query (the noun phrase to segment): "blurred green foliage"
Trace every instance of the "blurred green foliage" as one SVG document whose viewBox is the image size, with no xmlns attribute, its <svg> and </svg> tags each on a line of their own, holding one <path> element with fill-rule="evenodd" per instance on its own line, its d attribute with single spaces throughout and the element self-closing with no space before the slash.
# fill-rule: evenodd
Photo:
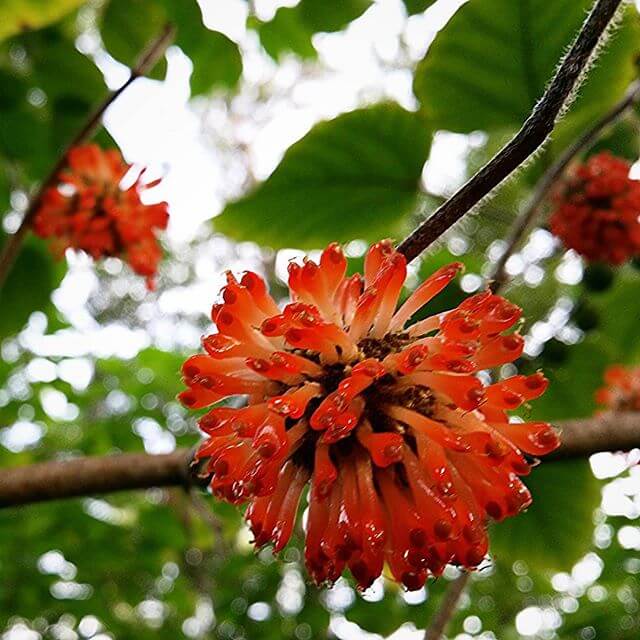
<svg viewBox="0 0 640 640">
<path fill-rule="evenodd" d="M 303 58 L 314 58 L 317 54 L 312 42 L 312 36 L 319 32 L 334 32 L 342 29 L 359 16 L 371 5 L 371 0 L 347 0 L 334 4 L 329 11 L 326 4 L 321 0 L 302 0 L 293 7 L 280 7 L 270 21 L 265 22 L 252 17 L 249 23 L 259 34 L 262 45 L 272 58 L 278 60 L 288 53 L 294 53 Z"/>
<path fill-rule="evenodd" d="M 435 0 L 403 0 L 405 6 L 407 11 L 408 15 L 412 15 L 420 13 L 424 11 L 429 7 L 434 4 Z"/>
<path fill-rule="evenodd" d="M 549 463 L 534 469 L 525 481 L 535 499 L 531 507 L 523 515 L 492 526 L 491 537 L 496 562 L 512 563 L 514 559 L 522 558 L 537 570 L 550 570 L 561 571 L 574 564 L 591 549 L 593 513 L 600 503 L 600 485 L 591 472 L 588 460 L 569 460 L 561 463 Z M 581 494 L 580 499 L 576 499 L 577 486 Z"/>
<path fill-rule="evenodd" d="M 83 0 L 4 0 L 0 8 L 0 40 L 21 32 L 41 28 L 59 19 L 80 5 Z"/>
<path fill-rule="evenodd" d="M 165 23 L 172 23 L 176 29 L 175 42 L 191 60 L 194 66 L 191 78 L 192 95 L 206 94 L 215 88 L 232 87 L 237 83 L 242 72 L 242 61 L 237 45 L 222 33 L 208 29 L 203 25 L 201 12 L 196 2 L 175 2 L 171 0 L 111 0 L 106 6 L 101 22 L 101 33 L 106 49 L 117 59 L 126 64 L 132 64 L 143 49 L 161 30 Z M 158 65 L 154 75 L 159 74 L 164 65 Z"/>
<path fill-rule="evenodd" d="M 62 278 L 64 267 L 60 264 L 55 264 L 53 259 L 48 249 L 42 241 L 36 238 L 30 238 L 23 247 L 6 281 L 0 289 L 0 301 L 6 301 L 7 307 L 5 313 L 0 314 L 0 335 L 5 336 L 15 334 L 22 328 L 32 312 L 37 309 L 46 310 L 50 309 L 50 298 L 52 290 L 59 284 Z M 0 248 L 5 239 L 1 237 Z M 29 282 L 29 286 L 25 286 L 25 282 Z"/>
</svg>

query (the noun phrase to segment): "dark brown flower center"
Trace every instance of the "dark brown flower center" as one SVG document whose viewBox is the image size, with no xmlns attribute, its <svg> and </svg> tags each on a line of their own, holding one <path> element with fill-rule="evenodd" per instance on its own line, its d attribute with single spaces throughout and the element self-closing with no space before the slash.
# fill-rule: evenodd
<svg viewBox="0 0 640 640">
<path fill-rule="evenodd" d="M 398 432 L 398 423 L 387 415 L 384 407 L 390 405 L 398 405 L 429 417 L 434 415 L 435 397 L 431 389 L 422 385 L 404 386 L 398 385 L 395 375 L 385 374 L 362 392 L 362 397 L 365 401 L 365 407 L 361 420 L 367 420 L 374 432 Z M 298 350 L 299 354 L 322 365 L 325 374 L 316 380 L 323 388 L 323 395 L 310 401 L 302 418 L 308 421 L 326 396 L 336 391 L 342 381 L 350 375 L 351 370 L 358 362 L 322 364 L 317 354 L 306 350 Z M 380 338 L 365 337 L 358 344 L 360 355 L 359 360 L 370 359 L 381 361 L 389 354 L 400 352 L 414 341 L 407 333 L 392 333 Z M 314 464 L 314 450 L 321 433 L 310 429 L 293 457 L 294 461 L 312 471 Z M 350 435 L 332 445 L 340 455 L 348 455 L 355 443 L 354 437 Z M 414 438 L 405 434 L 410 447 L 415 448 Z M 291 428 L 298 420 L 287 419 L 287 428 Z"/>
<path fill-rule="evenodd" d="M 391 333 L 381 338 L 374 338 L 368 337 L 364 338 L 358 343 L 358 347 L 362 354 L 367 358 L 374 358 L 381 361 L 389 354 L 399 352 L 414 341 L 407 333 Z"/>
</svg>

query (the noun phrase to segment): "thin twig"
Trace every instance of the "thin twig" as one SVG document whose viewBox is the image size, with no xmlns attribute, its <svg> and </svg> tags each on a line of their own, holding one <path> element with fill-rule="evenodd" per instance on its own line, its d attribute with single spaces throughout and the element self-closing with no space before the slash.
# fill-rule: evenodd
<svg viewBox="0 0 640 640">
<path fill-rule="evenodd" d="M 460 575 L 449 584 L 443 600 L 439 608 L 430 625 L 425 632 L 424 640 L 440 640 L 446 630 L 448 624 L 456 611 L 459 600 L 464 591 L 470 576 L 469 572 L 463 570 Z"/>
<path fill-rule="evenodd" d="M 494 292 L 498 292 L 504 285 L 506 280 L 505 266 L 509 258 L 514 252 L 538 215 L 549 192 L 556 182 L 561 178 L 571 161 L 580 153 L 596 141 L 602 131 L 617 120 L 622 115 L 640 101 L 640 81 L 635 81 L 630 86 L 623 99 L 616 104 L 610 111 L 597 121 L 560 155 L 557 159 L 547 170 L 538 182 L 532 195 L 523 210 L 515 220 L 507 236 L 506 243 L 506 249 L 496 264 L 491 274 L 488 278 L 492 282 L 491 287 Z"/>
<path fill-rule="evenodd" d="M 117 89 L 111 92 L 107 96 L 88 117 L 84 124 L 64 149 L 53 167 L 33 195 L 28 206 L 19 228 L 13 235 L 9 236 L 1 249 L 0 256 L 0 289 L 4 283 L 18 254 L 23 241 L 33 221 L 34 216 L 39 208 L 43 194 L 48 187 L 52 184 L 66 164 L 68 154 L 71 149 L 87 141 L 95 132 L 100 125 L 104 113 L 111 104 L 138 78 L 149 72 L 164 54 L 167 48 L 171 43 L 175 34 L 175 28 L 170 24 L 166 24 L 157 37 L 149 43 L 131 70 L 129 78 Z"/>
<path fill-rule="evenodd" d="M 525 162 L 544 142 L 553 129 L 561 111 L 574 92 L 602 36 L 623 0 L 597 0 L 569 51 L 562 61 L 544 94 L 520 130 L 505 147 L 482 168 L 429 218 L 416 229 L 398 246 L 398 250 L 406 256 L 408 260 L 412 260 L 466 214 L 499 184 Z"/>
</svg>

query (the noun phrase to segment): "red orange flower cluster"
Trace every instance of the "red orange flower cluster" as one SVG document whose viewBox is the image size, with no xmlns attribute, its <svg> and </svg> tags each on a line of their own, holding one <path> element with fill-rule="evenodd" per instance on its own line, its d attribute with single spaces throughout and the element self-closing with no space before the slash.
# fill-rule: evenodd
<svg viewBox="0 0 640 640">
<path fill-rule="evenodd" d="M 606 369 L 604 376 L 605 385 L 596 392 L 596 401 L 610 409 L 616 411 L 640 411 L 640 367 L 625 367 L 621 365 L 612 365 Z"/>
<path fill-rule="evenodd" d="M 556 197 L 557 205 L 550 222 L 552 232 L 561 239 L 567 248 L 573 249 L 592 262 L 600 261 L 612 264 L 620 264 L 640 254 L 640 181 L 632 180 L 629 176 L 630 164 L 625 160 L 604 152 L 590 158 L 587 162 L 577 167 L 565 181 Z"/>
<path fill-rule="evenodd" d="M 518 476 L 529 474 L 533 456 L 541 456 L 559 446 L 557 435 L 548 423 L 510 423 L 507 412 L 543 394 L 548 383 L 542 374 L 517 375 L 485 387 L 475 373 L 518 359 L 524 347 L 519 333 L 505 333 L 519 320 L 521 309 L 489 291 L 473 295 L 449 312 L 433 315 L 407 326 L 413 315 L 448 285 L 461 270 L 459 262 L 437 270 L 396 309 L 406 275 L 406 260 L 387 240 L 371 246 L 366 256 L 363 276 L 345 277 L 347 262 L 338 244 L 328 246 L 318 263 L 289 264 L 289 286 L 293 300 L 280 311 L 257 274 L 247 271 L 239 281 L 229 272 L 220 303 L 211 312 L 219 333 L 202 338 L 206 353 L 190 357 L 182 368 L 187 389 L 179 397 L 192 410 L 216 405 L 198 420 L 206 437 L 196 455 L 214 495 L 235 504 L 249 502 L 246 516 L 259 547 L 271 542 L 276 552 L 282 550 L 291 536 L 303 491 L 310 482 L 305 558 L 309 572 L 318 583 L 334 582 L 348 566 L 360 588 L 368 587 L 387 563 L 394 578 L 410 590 L 421 587 L 429 575 L 439 575 L 447 562 L 474 568 L 489 550 L 485 523 L 516 514 L 531 503 L 531 496 Z"/>
<path fill-rule="evenodd" d="M 45 238 L 52 238 L 54 251 L 61 254 L 68 248 L 79 249 L 97 259 L 109 256 L 118 256 L 127 261 L 135 272 L 147 278 L 147 284 L 151 288 L 162 254 L 156 235 L 156 231 L 165 229 L 168 222 L 167 203 L 143 204 L 140 197 L 144 190 L 157 185 L 159 181 L 142 184 L 140 175 L 126 190 L 119 185 L 130 168 L 117 150 L 102 150 L 94 144 L 72 148 L 67 157 L 68 167 L 59 174 L 56 185 L 45 190 L 33 224 L 34 233 Z"/>
</svg>

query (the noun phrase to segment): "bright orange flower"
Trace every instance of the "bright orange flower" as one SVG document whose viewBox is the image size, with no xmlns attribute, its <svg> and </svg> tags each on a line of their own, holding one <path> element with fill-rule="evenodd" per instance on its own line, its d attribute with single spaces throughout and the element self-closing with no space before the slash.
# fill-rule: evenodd
<svg viewBox="0 0 640 640">
<path fill-rule="evenodd" d="M 557 435 L 548 423 L 509 423 L 507 412 L 542 394 L 548 383 L 542 374 L 518 375 L 485 387 L 475 373 L 513 361 L 522 354 L 523 338 L 517 333 L 504 334 L 520 319 L 520 308 L 487 291 L 470 297 L 455 309 L 407 325 L 412 316 L 450 283 L 463 266 L 458 263 L 438 269 L 396 309 L 406 274 L 406 261 L 387 240 L 373 245 L 366 255 L 364 276 L 345 277 L 347 262 L 338 244 L 332 244 L 323 252 L 319 263 L 289 264 L 289 286 L 294 301 L 279 310 L 259 276 L 247 271 L 239 282 L 229 272 L 222 303 L 213 306 L 212 317 L 219 331 L 203 339 L 205 354 L 191 356 L 182 366 L 187 389 L 179 397 L 186 406 L 197 410 L 238 395 L 247 399 L 244 407 L 235 400 L 213 407 L 198 420 L 206 438 L 196 454 L 215 496 L 233 503 L 250 503 L 246 515 L 258 547 L 271 542 L 278 553 L 291 537 L 301 496 L 310 483 L 305 559 L 309 572 L 318 583 L 335 581 L 347 566 L 362 589 L 368 587 L 387 563 L 395 579 L 410 589 L 418 589 L 429 575 L 439 575 L 448 561 L 467 568 L 477 566 L 489 550 L 485 523 L 514 515 L 530 504 L 531 496 L 517 476 L 529 473 L 532 457 L 543 455 L 558 447 Z"/>
<path fill-rule="evenodd" d="M 95 144 L 73 148 L 68 154 L 66 169 L 60 172 L 56 185 L 45 190 L 41 205 L 34 218 L 33 229 L 36 234 L 45 238 L 53 238 L 53 250 L 61 255 L 67 248 L 80 249 L 96 259 L 116 255 L 127 261 L 135 272 L 146 277 L 149 288 L 153 288 L 153 278 L 163 255 L 155 233 L 166 228 L 168 221 L 167 203 L 163 202 L 149 205 L 142 203 L 140 196 L 143 191 L 158 184 L 159 180 L 146 184 L 141 183 L 141 174 L 127 190 L 121 187 L 121 181 L 130 168 L 117 150 L 102 150 Z"/>
<path fill-rule="evenodd" d="M 579 166 L 565 180 L 556 196 L 557 206 L 550 220 L 551 229 L 563 242 L 567 248 L 573 249 L 590 261 L 601 261 L 611 264 L 620 264 L 640 254 L 640 182 L 629 177 L 630 164 L 625 160 L 604 152 L 590 158 L 587 162 Z"/>
<path fill-rule="evenodd" d="M 607 368 L 604 375 L 605 386 L 597 390 L 596 395 L 596 401 L 610 409 L 616 411 L 640 411 L 640 367 L 625 367 L 621 365 L 612 365 Z"/>
</svg>

